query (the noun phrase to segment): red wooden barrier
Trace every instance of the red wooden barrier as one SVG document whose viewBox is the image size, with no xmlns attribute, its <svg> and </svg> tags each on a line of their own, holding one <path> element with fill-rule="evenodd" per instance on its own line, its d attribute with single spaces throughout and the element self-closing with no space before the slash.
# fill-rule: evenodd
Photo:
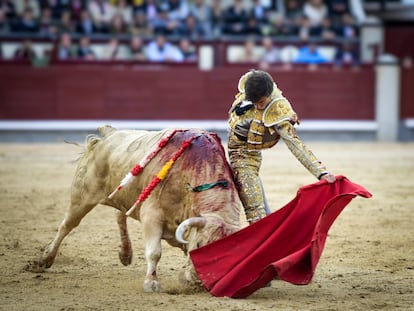
<svg viewBox="0 0 414 311">
<path fill-rule="evenodd" d="M 402 68 L 401 87 L 401 108 L 400 115 L 401 119 L 414 118 L 414 66 L 409 68 Z"/>
<path fill-rule="evenodd" d="M 249 70 L 251 66 L 227 66 L 204 72 L 193 66 L 132 65 L 119 63 L 120 64 L 69 65 L 56 65 L 44 68 L 34 68 L 17 64 L 0 65 L 0 119 L 107 119 L 174 120 L 187 119 L 206 120 L 227 120 L 228 111 L 237 90 L 237 83 L 240 75 Z M 302 119 L 337 119 L 374 120 L 375 71 L 369 66 L 358 70 L 348 69 L 337 70 L 330 67 L 325 67 L 312 71 L 305 68 L 296 68 L 289 70 L 274 68 L 269 71 Z"/>
</svg>

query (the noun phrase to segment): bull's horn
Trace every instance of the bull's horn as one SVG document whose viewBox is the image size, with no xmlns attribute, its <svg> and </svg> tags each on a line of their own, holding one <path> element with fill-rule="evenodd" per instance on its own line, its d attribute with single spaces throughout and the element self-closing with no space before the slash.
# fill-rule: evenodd
<svg viewBox="0 0 414 311">
<path fill-rule="evenodd" d="M 200 227 L 198 228 L 204 227 L 206 223 L 206 219 L 203 217 L 194 217 L 185 220 L 178 226 L 175 232 L 175 236 L 177 241 L 181 243 L 186 244 L 189 242 L 185 240 L 184 240 L 183 236 L 186 230 L 190 227 Z"/>
</svg>

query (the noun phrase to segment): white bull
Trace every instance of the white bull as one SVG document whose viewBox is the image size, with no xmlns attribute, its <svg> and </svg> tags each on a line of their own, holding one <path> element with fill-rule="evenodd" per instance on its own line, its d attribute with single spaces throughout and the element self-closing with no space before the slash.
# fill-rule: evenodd
<svg viewBox="0 0 414 311">
<path fill-rule="evenodd" d="M 54 239 L 46 248 L 37 264 L 40 269 L 51 267 L 53 263 L 62 240 L 78 225 L 84 216 L 100 203 L 118 209 L 117 218 L 121 239 L 119 258 L 123 265 L 130 265 L 132 258 L 132 248 L 127 229 L 126 213 L 152 179 L 171 158 L 187 139 L 197 136 L 177 160 L 167 175 L 144 202 L 140 203 L 130 216 L 141 221 L 147 268 L 143 289 L 148 292 L 160 291 L 160 287 L 156 270 L 161 254 L 161 238 L 173 246 L 180 247 L 185 253 L 235 232 L 240 228 L 239 218 L 242 205 L 234 184 L 231 170 L 227 162 L 223 148 L 217 135 L 205 131 L 195 130 L 177 131 L 168 142 L 151 160 L 129 186 L 116 193 L 111 199 L 107 196 L 117 187 L 124 176 L 154 148 L 166 132 L 119 130 L 108 126 L 98 129 L 102 137 L 88 136 L 86 149 L 78 164 L 71 191 L 71 203 Z M 184 280 L 194 284 L 198 281 L 189 257 L 184 270 Z M 216 186 L 204 191 L 195 191 L 194 187 L 219 182 Z"/>
</svg>

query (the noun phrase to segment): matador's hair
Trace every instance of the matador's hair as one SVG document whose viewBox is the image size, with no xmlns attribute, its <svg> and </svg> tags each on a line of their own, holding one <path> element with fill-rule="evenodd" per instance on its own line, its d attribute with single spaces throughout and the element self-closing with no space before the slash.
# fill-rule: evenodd
<svg viewBox="0 0 414 311">
<path fill-rule="evenodd" d="M 254 103 L 260 100 L 264 96 L 268 97 L 272 94 L 273 90 L 274 82 L 271 76 L 266 72 L 258 70 L 252 70 L 248 75 L 245 85 L 245 89 L 246 99 Z"/>
</svg>

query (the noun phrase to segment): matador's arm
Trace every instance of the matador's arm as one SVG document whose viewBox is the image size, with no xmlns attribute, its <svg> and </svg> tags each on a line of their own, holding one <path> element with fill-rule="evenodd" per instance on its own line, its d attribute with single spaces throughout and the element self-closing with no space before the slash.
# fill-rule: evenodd
<svg viewBox="0 0 414 311">
<path fill-rule="evenodd" d="M 309 172 L 317 178 L 320 179 L 320 177 L 328 173 L 327 169 L 305 145 L 300 139 L 297 135 L 294 126 L 288 121 L 283 122 L 275 126 L 276 131 L 277 131 L 289 149 L 296 158 L 301 162 L 303 166 L 307 168 Z"/>
</svg>

